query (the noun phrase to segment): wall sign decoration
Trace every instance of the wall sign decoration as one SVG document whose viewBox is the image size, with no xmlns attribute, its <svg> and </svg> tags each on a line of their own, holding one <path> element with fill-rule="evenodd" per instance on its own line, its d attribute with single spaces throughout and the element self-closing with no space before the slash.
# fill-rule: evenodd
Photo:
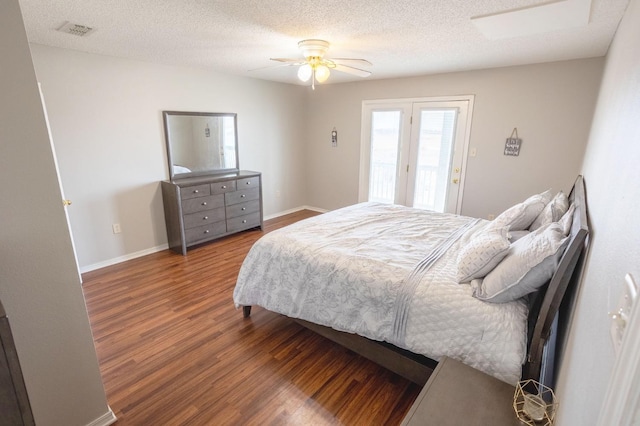
<svg viewBox="0 0 640 426">
<path fill-rule="evenodd" d="M 519 156 L 520 147 L 523 140 L 518 137 L 517 128 L 514 128 L 510 137 L 506 139 L 504 151 L 504 155 L 511 156 Z"/>
</svg>

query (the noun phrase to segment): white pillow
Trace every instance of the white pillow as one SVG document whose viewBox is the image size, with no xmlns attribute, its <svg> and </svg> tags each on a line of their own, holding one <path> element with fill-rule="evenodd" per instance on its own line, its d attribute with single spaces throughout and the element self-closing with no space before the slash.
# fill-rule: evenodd
<svg viewBox="0 0 640 426">
<path fill-rule="evenodd" d="M 542 226 L 550 223 L 559 221 L 567 210 L 569 206 L 569 201 L 567 196 L 561 191 L 556 194 L 556 195 L 544 208 L 540 214 L 536 218 L 531 225 L 529 229 L 532 231 Z"/>
<path fill-rule="evenodd" d="M 475 235 L 461 250 L 457 258 L 458 272 L 457 277 L 459 283 L 468 282 L 476 278 L 481 278 L 485 276 L 506 256 L 510 246 L 507 231 L 507 226 L 502 228 L 490 228 Z"/>
<path fill-rule="evenodd" d="M 562 227 L 557 223 L 551 223 L 531 233 L 512 244 L 506 257 L 482 281 L 474 280 L 471 284 L 476 298 L 489 302 L 504 303 L 518 299 L 536 290 L 548 281 L 555 271 L 569 239 L 564 235 Z"/>
<path fill-rule="evenodd" d="M 527 230 L 523 230 L 521 231 L 509 231 L 508 234 L 508 238 L 511 243 L 515 242 L 516 241 L 529 234 L 531 232 Z"/>
<path fill-rule="evenodd" d="M 569 208 L 558 222 L 562 227 L 564 235 L 568 236 L 570 234 L 572 225 L 573 217 L 575 209 L 575 205 L 571 204 Z"/>
<path fill-rule="evenodd" d="M 526 230 L 551 200 L 553 195 L 550 189 L 540 194 L 533 195 L 521 203 L 517 204 L 506 210 L 493 220 L 490 227 L 501 227 L 508 226 L 510 231 L 515 231 Z"/>
</svg>

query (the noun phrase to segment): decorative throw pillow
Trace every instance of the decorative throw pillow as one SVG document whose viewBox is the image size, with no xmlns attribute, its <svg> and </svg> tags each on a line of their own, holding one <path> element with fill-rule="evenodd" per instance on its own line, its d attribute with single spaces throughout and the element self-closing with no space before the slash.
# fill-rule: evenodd
<svg viewBox="0 0 640 426">
<path fill-rule="evenodd" d="M 564 234 L 561 225 L 557 223 L 551 223 L 531 233 L 512 244 L 506 257 L 481 281 L 475 280 L 471 283 L 475 297 L 488 302 L 503 303 L 515 300 L 535 291 L 550 279 L 556 268 L 569 240 Z"/>
<path fill-rule="evenodd" d="M 568 197 L 560 190 L 555 196 L 544 208 L 540 214 L 538 215 L 529 228 L 532 231 L 550 223 L 559 221 L 568 208 L 569 204 Z"/>
<path fill-rule="evenodd" d="M 531 224 L 544 208 L 551 200 L 553 195 L 550 189 L 540 194 L 533 195 L 521 203 L 517 204 L 506 210 L 493 220 L 490 227 L 501 227 L 508 226 L 510 231 L 518 231 L 528 229 Z"/>
<path fill-rule="evenodd" d="M 507 227 L 501 228 L 490 228 L 474 236 L 461 250 L 457 258 L 458 272 L 457 276 L 458 282 L 468 282 L 476 278 L 481 278 L 487 275 L 506 255 L 509 249 L 510 245 L 507 234 Z"/>
</svg>

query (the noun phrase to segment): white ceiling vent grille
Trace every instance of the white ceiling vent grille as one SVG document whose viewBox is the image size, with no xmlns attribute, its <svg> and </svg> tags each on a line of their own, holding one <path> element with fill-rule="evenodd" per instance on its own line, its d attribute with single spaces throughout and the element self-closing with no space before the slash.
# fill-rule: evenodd
<svg viewBox="0 0 640 426">
<path fill-rule="evenodd" d="M 70 23 L 71 22 L 67 22 L 59 28 L 58 27 L 58 31 L 78 36 L 85 36 L 91 33 L 94 29 L 90 27 L 82 25 Z"/>
</svg>

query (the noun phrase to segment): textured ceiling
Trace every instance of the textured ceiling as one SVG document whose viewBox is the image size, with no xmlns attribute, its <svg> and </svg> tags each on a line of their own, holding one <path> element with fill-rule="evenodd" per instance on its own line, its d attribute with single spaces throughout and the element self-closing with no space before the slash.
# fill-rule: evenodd
<svg viewBox="0 0 640 426">
<path fill-rule="evenodd" d="M 389 1 L 367 0 L 326 0 L 322 2 L 306 0 L 20 0 L 29 42 L 93 53 L 160 63 L 203 68 L 225 73 L 296 84 L 295 67 L 274 67 L 270 57 L 302 57 L 296 43 L 309 38 L 324 39 L 332 43 L 326 57 L 350 57 L 367 59 L 372 63 L 370 80 L 601 56 L 605 54 L 629 0 L 592 0 L 588 25 L 532 35 L 492 40 L 487 39 L 470 20 L 474 17 L 549 3 L 535 0 L 404 0 Z M 67 21 L 96 29 L 84 38 L 55 31 Z M 333 72 L 328 82 L 357 81 L 359 77 Z"/>
</svg>

